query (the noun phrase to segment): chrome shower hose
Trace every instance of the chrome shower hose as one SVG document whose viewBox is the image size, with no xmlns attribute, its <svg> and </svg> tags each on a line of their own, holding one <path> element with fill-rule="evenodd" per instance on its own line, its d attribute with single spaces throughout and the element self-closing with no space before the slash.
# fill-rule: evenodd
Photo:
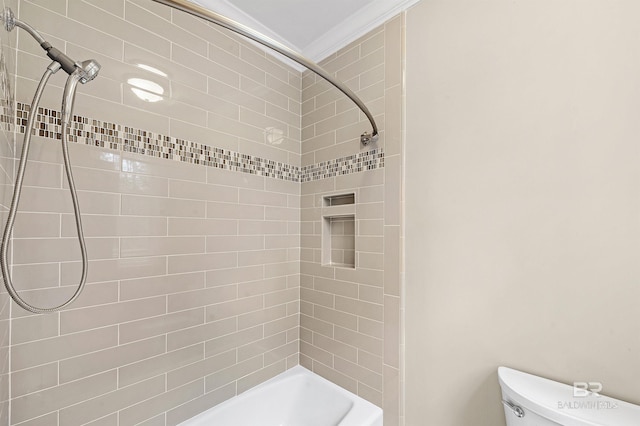
<svg viewBox="0 0 640 426">
<path fill-rule="evenodd" d="M 10 208 L 0 247 L 0 262 L 5 286 L 10 296 L 19 306 L 32 313 L 51 313 L 61 310 L 76 300 L 84 288 L 86 282 L 88 266 L 87 254 L 82 225 L 79 205 L 69 157 L 67 134 L 70 120 L 64 117 L 64 111 L 62 115 L 62 131 L 61 140 L 64 165 L 74 210 L 77 233 L 82 259 L 82 271 L 79 285 L 72 296 L 65 302 L 57 306 L 47 308 L 37 307 L 26 302 L 15 289 L 12 281 L 8 259 L 9 248 L 12 236 L 15 219 L 19 204 L 32 134 L 38 107 L 42 94 L 50 76 L 59 70 L 61 65 L 54 61 L 47 69 L 42 77 L 38 86 L 32 103 L 27 126 L 24 136 L 24 141 Z M 73 84 L 70 90 L 74 90 L 76 81 L 71 80 L 79 77 L 75 75 L 70 75 L 65 90 Z M 73 104 L 68 105 L 68 112 L 70 117 Z M 73 102 L 73 92 L 70 100 Z"/>
</svg>

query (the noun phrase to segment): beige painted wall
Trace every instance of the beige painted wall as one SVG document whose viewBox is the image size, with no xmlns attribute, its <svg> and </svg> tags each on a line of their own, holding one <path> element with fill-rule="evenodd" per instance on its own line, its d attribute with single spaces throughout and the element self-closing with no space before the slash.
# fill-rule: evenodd
<svg viewBox="0 0 640 426">
<path fill-rule="evenodd" d="M 472 0 L 425 0 L 409 10 L 407 19 L 406 290 L 407 426 L 494 426 L 504 424 L 496 373 L 498 365 L 507 365 L 566 382 L 591 380 L 603 382 L 604 393 L 640 404 L 640 284 L 640 28 L 637 24 L 640 3 L 632 1 Z"/>
</svg>

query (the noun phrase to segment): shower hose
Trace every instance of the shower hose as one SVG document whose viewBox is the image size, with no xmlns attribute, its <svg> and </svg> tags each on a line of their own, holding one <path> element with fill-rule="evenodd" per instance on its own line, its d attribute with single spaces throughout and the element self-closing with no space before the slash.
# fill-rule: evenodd
<svg viewBox="0 0 640 426">
<path fill-rule="evenodd" d="M 85 286 L 88 267 L 87 255 L 78 200 L 69 157 L 67 136 L 75 93 L 75 89 L 79 76 L 74 73 L 69 76 L 65 89 L 65 94 L 62 107 L 62 124 L 61 143 L 64 162 L 64 166 L 73 204 L 77 234 L 81 252 L 82 262 L 82 271 L 79 285 L 72 296 L 65 302 L 57 306 L 46 308 L 38 307 L 26 302 L 18 293 L 14 287 L 11 276 L 8 255 L 15 219 L 19 204 L 32 134 L 39 103 L 45 87 L 51 75 L 58 71 L 62 65 L 54 61 L 49 65 L 44 73 L 36 90 L 29 115 L 27 127 L 25 131 L 22 151 L 14 188 L 12 200 L 3 235 L 0 250 L 0 262 L 5 286 L 10 296 L 20 306 L 31 313 L 51 313 L 61 310 L 76 300 Z"/>
</svg>

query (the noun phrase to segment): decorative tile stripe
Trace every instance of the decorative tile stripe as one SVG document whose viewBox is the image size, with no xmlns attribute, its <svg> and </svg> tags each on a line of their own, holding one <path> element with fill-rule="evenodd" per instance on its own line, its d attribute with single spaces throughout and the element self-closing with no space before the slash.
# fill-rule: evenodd
<svg viewBox="0 0 640 426">
<path fill-rule="evenodd" d="M 371 150 L 336 159 L 307 166 L 301 167 L 300 182 L 308 182 L 332 177 L 365 171 L 384 167 L 384 151 L 380 148 L 376 148 Z"/>
<path fill-rule="evenodd" d="M 296 182 L 307 182 L 384 167 L 384 151 L 378 148 L 352 155 L 300 168 L 292 165 L 182 139 L 117 124 L 74 115 L 70 127 L 69 141 L 119 151 L 135 153 L 152 157 L 223 169 Z M 45 138 L 60 140 L 62 128 L 60 111 L 39 107 L 37 113 L 33 134 Z M 17 102 L 16 115 L 17 130 L 24 135 L 26 129 L 30 105 Z"/>
</svg>

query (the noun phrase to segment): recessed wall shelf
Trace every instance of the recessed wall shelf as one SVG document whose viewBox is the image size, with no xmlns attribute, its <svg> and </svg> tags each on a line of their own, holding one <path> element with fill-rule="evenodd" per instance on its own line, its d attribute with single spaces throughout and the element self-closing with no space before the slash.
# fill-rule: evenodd
<svg viewBox="0 0 640 426">
<path fill-rule="evenodd" d="M 349 194 L 344 194 L 328 196 L 324 196 L 324 206 L 335 206 L 342 205 L 355 204 L 355 196 L 354 192 Z"/>
<path fill-rule="evenodd" d="M 356 228 L 355 211 L 355 193 L 332 195 L 323 197 L 322 232 L 322 265 L 329 266 L 348 268 L 355 268 L 355 233 Z"/>
</svg>

